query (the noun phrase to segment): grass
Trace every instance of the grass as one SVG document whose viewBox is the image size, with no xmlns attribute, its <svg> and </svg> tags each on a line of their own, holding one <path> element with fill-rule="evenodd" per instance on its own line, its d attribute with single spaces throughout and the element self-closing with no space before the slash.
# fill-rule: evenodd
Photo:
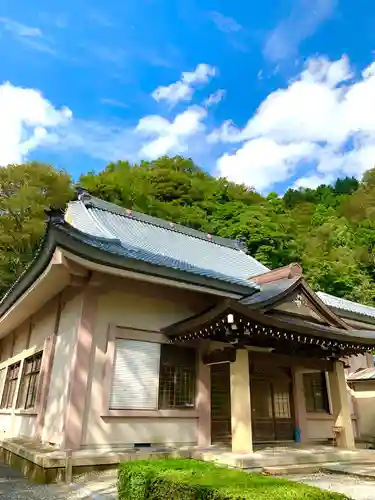
<svg viewBox="0 0 375 500">
<path fill-rule="evenodd" d="M 322 490 L 309 486 L 284 479 L 249 473 L 217 466 L 211 463 L 189 460 L 176 459 L 178 460 L 163 460 L 131 461 L 120 464 L 118 479 L 119 500 L 279 500 L 342 500 L 348 498 L 343 495 Z"/>
</svg>

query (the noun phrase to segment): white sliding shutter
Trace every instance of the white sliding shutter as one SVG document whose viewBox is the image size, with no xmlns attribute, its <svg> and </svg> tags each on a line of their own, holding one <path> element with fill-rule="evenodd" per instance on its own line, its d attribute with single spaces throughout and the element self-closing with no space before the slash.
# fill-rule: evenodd
<svg viewBox="0 0 375 500">
<path fill-rule="evenodd" d="M 160 344 L 135 340 L 121 339 L 116 339 L 115 344 L 115 352 L 112 383 L 109 403 L 110 409 L 157 409 L 158 405 L 158 396 L 160 353 Z"/>
</svg>

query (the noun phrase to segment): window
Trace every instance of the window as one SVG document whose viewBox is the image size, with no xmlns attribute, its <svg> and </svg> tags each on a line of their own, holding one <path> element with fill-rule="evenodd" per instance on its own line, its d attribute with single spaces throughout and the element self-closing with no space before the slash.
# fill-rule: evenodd
<svg viewBox="0 0 375 500">
<path fill-rule="evenodd" d="M 153 410 L 157 409 L 160 350 L 160 344 L 142 341 L 123 339 L 116 339 L 115 344 L 115 350 L 113 374 L 109 403 L 109 409 L 138 409 Z"/>
<path fill-rule="evenodd" d="M 1 408 L 10 408 L 12 407 L 16 390 L 19 374 L 21 362 L 18 362 L 13 364 L 8 367 L 1 401 Z"/>
<path fill-rule="evenodd" d="M 195 350 L 190 348 L 183 348 L 179 346 L 134 340 L 116 338 L 115 343 L 115 348 L 113 372 L 109 400 L 109 410 L 148 410 L 193 408 L 195 404 L 196 364 Z"/>
<path fill-rule="evenodd" d="M 38 387 L 39 377 L 41 366 L 42 357 L 43 353 L 40 352 L 25 359 L 17 403 L 17 408 L 26 409 L 30 409 L 35 407 Z"/>
<path fill-rule="evenodd" d="M 324 412 L 329 413 L 329 405 L 326 381 L 326 377 L 325 372 L 314 372 L 314 373 L 303 374 L 304 386 L 305 397 L 306 403 L 306 410 L 311 413 L 318 412 Z"/>
<path fill-rule="evenodd" d="M 159 409 L 185 408 L 193 408 L 195 404 L 196 370 L 196 357 L 194 349 L 167 344 L 163 344 L 161 349 L 160 370 L 159 397 Z"/>
</svg>

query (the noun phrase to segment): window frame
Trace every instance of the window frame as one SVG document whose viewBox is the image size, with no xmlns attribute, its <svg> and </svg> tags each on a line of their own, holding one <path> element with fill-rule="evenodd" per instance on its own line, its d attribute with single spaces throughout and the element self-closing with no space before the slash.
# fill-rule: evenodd
<svg viewBox="0 0 375 500">
<path fill-rule="evenodd" d="M 186 409 L 190 410 L 196 408 L 197 388 L 197 353 L 195 349 L 191 347 L 187 347 L 174 344 L 165 344 L 161 345 L 158 393 L 159 410 Z M 189 394 L 185 399 L 183 394 L 184 388 L 180 386 L 185 386 L 186 377 L 192 378 L 186 383 L 191 386 L 186 389 Z M 186 399 L 186 403 L 178 403 L 179 395 L 181 395 L 181 400 Z M 184 354 L 192 357 L 187 363 Z M 172 397 L 172 402 L 168 403 L 167 398 Z M 168 369 L 173 373 L 167 374 Z M 167 386 L 172 385 L 171 391 Z M 170 354 L 167 353 L 170 349 Z"/>
<path fill-rule="evenodd" d="M 101 418 L 112 418 L 116 417 L 123 418 L 154 418 L 158 417 L 167 418 L 183 418 L 194 419 L 199 416 L 199 412 L 197 404 L 195 408 L 163 409 L 145 410 L 121 409 L 110 409 L 110 405 L 109 396 L 111 388 L 114 367 L 115 349 L 115 343 L 118 338 L 133 340 L 138 340 L 163 344 L 170 344 L 169 340 L 162 334 L 158 331 L 139 329 L 133 327 L 119 326 L 114 324 L 110 324 L 108 330 L 105 354 L 103 361 L 103 386 L 101 406 Z M 198 370 L 196 376 L 198 387 Z M 198 390 L 196 387 L 196 395 L 198 398 Z"/>
<path fill-rule="evenodd" d="M 303 382 L 305 401 L 306 412 L 310 414 L 331 414 L 330 407 L 329 387 L 328 386 L 326 372 L 324 371 L 317 372 L 303 373 Z M 317 397 L 317 389 L 321 391 L 321 396 Z M 320 385 L 316 384 L 319 376 Z M 319 404 L 319 399 L 322 399 L 322 405 Z"/>
<path fill-rule="evenodd" d="M 8 365 L 6 369 L 6 373 L 2 393 L 0 403 L 0 410 L 10 410 L 14 407 L 17 396 L 18 398 L 18 393 L 19 379 L 20 379 L 23 361 L 19 360 Z M 13 372 L 16 368 L 16 375 L 13 374 Z"/>
<path fill-rule="evenodd" d="M 18 390 L 16 405 L 16 410 L 28 412 L 36 409 L 39 403 L 38 398 L 40 388 L 43 357 L 44 352 L 42 349 L 23 359 L 21 378 Z M 28 406 L 28 400 L 30 393 L 30 388 L 33 381 L 34 381 L 33 387 L 31 395 L 32 399 L 32 404 Z M 26 372 L 29 362 L 31 362 L 31 366 L 32 368 L 30 372 Z M 26 397 L 23 392 L 24 384 L 27 384 Z M 33 369 L 33 364 L 37 359 L 37 367 Z M 22 402 L 22 397 L 25 400 Z"/>
</svg>

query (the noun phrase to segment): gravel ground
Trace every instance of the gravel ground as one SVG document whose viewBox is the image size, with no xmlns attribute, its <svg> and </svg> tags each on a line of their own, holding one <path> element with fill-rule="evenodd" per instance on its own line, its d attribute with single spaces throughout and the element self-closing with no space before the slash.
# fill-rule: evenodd
<svg viewBox="0 0 375 500">
<path fill-rule="evenodd" d="M 21 475 L 18 471 L 11 469 L 5 465 L 0 464 L 0 500 L 24 500 L 28 499 L 33 500 L 77 500 L 81 499 L 102 500 L 114 500 L 117 498 L 116 491 L 116 476 L 103 474 L 95 476 L 77 478 L 78 480 L 75 485 L 36 485 L 31 483 Z"/>
<path fill-rule="evenodd" d="M 302 482 L 322 489 L 345 494 L 345 495 L 354 500 L 375 500 L 375 481 L 367 480 L 347 475 L 337 474 L 318 473 L 316 474 L 311 474 L 307 475 L 298 474 L 287 476 L 282 476 L 295 481 Z"/>
<path fill-rule="evenodd" d="M 111 470 L 97 471 L 93 471 L 84 475 L 74 477 L 73 481 L 78 488 L 84 487 L 89 488 L 94 495 L 95 500 L 117 500 L 117 469 L 109 469 Z M 69 500 L 71 500 L 82 497 L 69 497 Z"/>
<path fill-rule="evenodd" d="M 0 500 L 27 500 L 82 500 L 86 499 L 97 500 L 116 500 L 116 470 L 112 470 L 100 472 L 94 472 L 73 478 L 75 485 L 34 485 L 21 476 L 19 472 L 0 464 Z M 338 474 L 317 473 L 319 474 L 298 474 L 287 476 L 281 476 L 291 480 L 301 482 L 327 490 L 342 493 L 354 500 L 375 500 L 375 481 L 366 480 L 351 476 Z"/>
</svg>

